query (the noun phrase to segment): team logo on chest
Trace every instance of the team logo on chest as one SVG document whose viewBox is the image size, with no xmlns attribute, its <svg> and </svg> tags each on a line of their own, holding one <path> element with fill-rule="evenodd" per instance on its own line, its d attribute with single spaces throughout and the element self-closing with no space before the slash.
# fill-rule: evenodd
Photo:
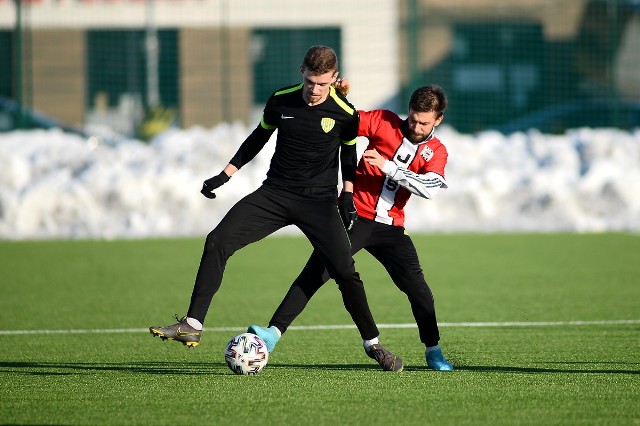
<svg viewBox="0 0 640 426">
<path fill-rule="evenodd" d="M 324 132 L 327 133 L 332 130 L 335 124 L 335 120 L 331 118 L 325 118 L 327 117 L 321 119 L 321 126 Z"/>
<path fill-rule="evenodd" d="M 427 161 L 428 161 L 433 157 L 434 153 L 432 149 L 428 146 L 425 146 L 420 155 Z"/>
</svg>

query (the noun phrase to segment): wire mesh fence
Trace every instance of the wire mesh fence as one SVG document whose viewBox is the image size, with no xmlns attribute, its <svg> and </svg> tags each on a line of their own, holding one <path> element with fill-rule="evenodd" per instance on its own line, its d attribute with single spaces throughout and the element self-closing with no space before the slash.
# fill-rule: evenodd
<svg viewBox="0 0 640 426">
<path fill-rule="evenodd" d="M 640 125 L 640 0 L 365 0 L 316 2 L 285 0 L 0 0 L 0 130 L 56 125 L 80 128 L 103 127 L 124 135 L 147 139 L 169 127 L 213 126 L 222 122 L 240 121 L 253 126 L 271 91 L 300 81 L 299 65 L 306 49 L 315 43 L 333 46 L 340 59 L 340 73 L 352 82 L 351 100 L 359 109 L 388 108 L 404 113 L 411 92 L 422 84 L 441 84 L 450 99 L 446 122 L 462 133 L 496 129 L 508 132 L 532 127 L 552 133 L 575 127 L 614 127 L 629 129 Z"/>
</svg>

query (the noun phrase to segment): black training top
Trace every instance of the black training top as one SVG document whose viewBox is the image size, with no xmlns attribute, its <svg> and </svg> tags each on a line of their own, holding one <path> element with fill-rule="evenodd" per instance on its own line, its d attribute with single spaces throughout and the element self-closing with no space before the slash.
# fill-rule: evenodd
<svg viewBox="0 0 640 426">
<path fill-rule="evenodd" d="M 342 172 L 343 180 L 354 180 L 357 161 L 356 142 L 358 127 L 358 114 L 356 109 L 332 87 L 326 100 L 321 104 L 309 106 L 302 97 L 303 83 L 281 89 L 272 94 L 267 103 L 260 124 L 242 144 L 230 163 L 239 169 L 253 158 L 264 146 L 277 127 L 278 130 L 275 151 L 264 183 L 280 187 L 302 187 L 337 186 L 339 159 L 342 163 Z"/>
</svg>

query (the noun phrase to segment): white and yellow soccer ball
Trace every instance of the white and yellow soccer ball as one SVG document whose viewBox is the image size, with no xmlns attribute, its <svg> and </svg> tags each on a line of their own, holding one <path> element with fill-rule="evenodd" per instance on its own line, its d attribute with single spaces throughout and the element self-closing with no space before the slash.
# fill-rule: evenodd
<svg viewBox="0 0 640 426">
<path fill-rule="evenodd" d="M 261 372 L 268 363 L 269 355 L 266 344 L 261 338 L 254 334 L 250 333 L 244 333 L 232 337 L 226 346 L 225 351 L 225 360 L 227 365 L 235 374 L 242 375 L 255 375 Z"/>
</svg>

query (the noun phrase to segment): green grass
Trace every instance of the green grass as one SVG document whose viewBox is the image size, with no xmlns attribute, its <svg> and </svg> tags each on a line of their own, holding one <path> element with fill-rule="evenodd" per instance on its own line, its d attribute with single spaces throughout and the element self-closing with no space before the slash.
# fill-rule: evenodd
<svg viewBox="0 0 640 426">
<path fill-rule="evenodd" d="M 387 424 L 391 425 L 544 424 L 640 425 L 640 324 L 471 327 L 445 325 L 467 322 L 601 321 L 640 319 L 640 236 L 628 234 L 518 234 L 484 235 L 414 235 L 427 279 L 435 295 L 444 352 L 457 369 L 451 373 L 427 371 L 416 328 L 381 328 L 381 342 L 402 357 L 407 368 L 400 374 L 383 372 L 364 353 L 356 329 L 314 330 L 292 329 L 283 336 L 266 369 L 256 377 L 234 376 L 223 363 L 223 347 L 235 331 L 205 331 L 201 345 L 194 349 L 152 338 L 143 328 L 171 323 L 173 313 L 185 313 L 201 253 L 202 239 L 110 241 L 60 241 L 0 242 L 0 350 L 0 424 L 137 424 L 146 425 L 207 424 L 313 424 L 322 425 Z M 239 251 L 229 262 L 222 287 L 211 307 L 205 327 L 235 327 L 240 331 L 251 323 L 265 324 L 311 251 L 307 240 L 296 237 L 272 237 Z M 356 263 L 366 285 L 371 308 L 379 324 L 414 323 L 408 302 L 389 280 L 383 269 L 366 252 L 356 256 Z M 324 286 L 293 325 L 333 325 L 352 324 L 333 281 Z M 91 330 L 96 329 L 142 329 L 133 332 L 42 334 L 6 334 L 7 330 Z"/>
</svg>

